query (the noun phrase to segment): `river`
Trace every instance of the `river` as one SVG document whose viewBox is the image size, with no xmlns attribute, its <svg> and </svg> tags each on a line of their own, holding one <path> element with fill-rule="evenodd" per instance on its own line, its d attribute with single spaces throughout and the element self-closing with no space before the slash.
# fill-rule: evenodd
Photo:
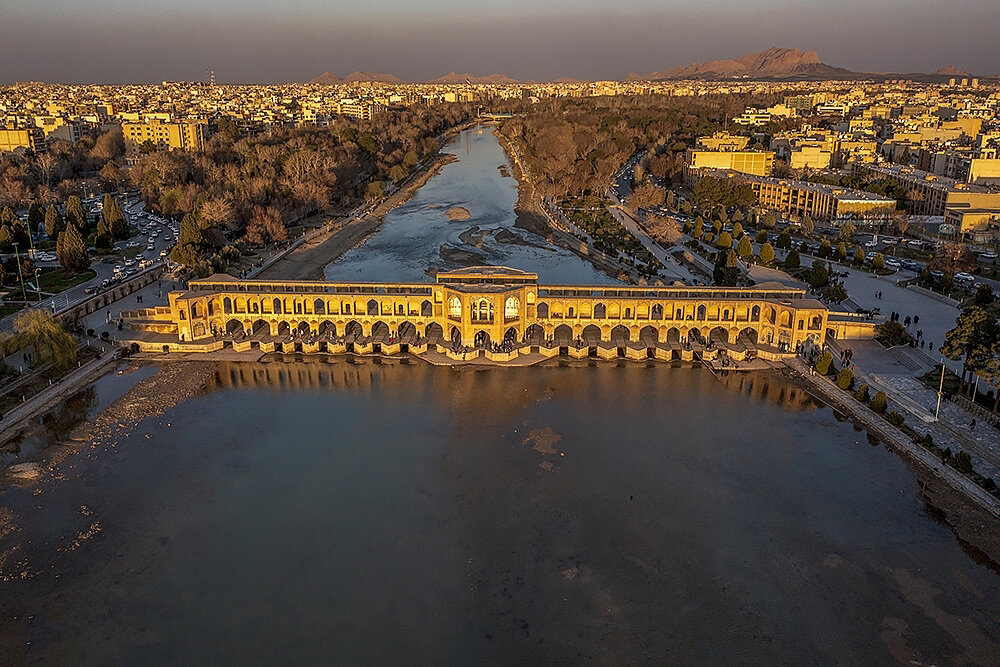
<svg viewBox="0 0 1000 667">
<path fill-rule="evenodd" d="M 455 269 L 468 264 L 441 258 L 443 244 L 475 254 L 475 264 L 502 265 L 538 273 L 541 281 L 551 284 L 607 284 L 617 282 L 574 253 L 546 242 L 544 238 L 516 227 L 517 182 L 510 174 L 510 163 L 491 126 L 481 125 L 461 132 L 443 148 L 443 152 L 455 155 L 458 160 L 445 166 L 414 194 L 410 200 L 387 214 L 381 227 L 368 240 L 325 267 L 324 274 L 329 281 L 426 281 L 431 268 Z M 449 220 L 446 213 L 452 207 L 464 207 L 471 216 L 468 220 Z M 481 244 L 463 241 L 460 236 L 476 226 L 483 233 Z"/>
<path fill-rule="evenodd" d="M 718 379 L 705 369 L 659 365 L 558 366 L 461 371 L 418 364 L 274 361 L 223 365 L 204 393 L 139 424 L 128 437 L 84 447 L 33 489 L 5 489 L 2 503 L 14 514 L 16 529 L 0 546 L 19 548 L 1 572 L 0 656 L 51 663 L 141 663 L 540 664 L 888 664 L 915 658 L 926 663 L 994 664 L 1000 649 L 996 612 L 1000 589 L 996 571 L 971 559 L 922 499 L 919 485 L 901 459 L 778 376 L 749 374 Z"/>
</svg>

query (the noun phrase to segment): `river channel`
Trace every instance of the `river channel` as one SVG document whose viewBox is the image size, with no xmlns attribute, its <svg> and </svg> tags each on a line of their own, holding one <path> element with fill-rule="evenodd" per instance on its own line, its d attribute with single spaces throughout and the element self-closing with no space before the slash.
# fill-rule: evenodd
<svg viewBox="0 0 1000 667">
<path fill-rule="evenodd" d="M 348 281 L 427 281 L 429 268 L 452 269 L 471 264 L 502 265 L 538 273 L 541 281 L 551 284 L 605 284 L 617 282 L 572 252 L 548 243 L 544 238 L 516 226 L 517 182 L 510 174 L 510 163 L 491 126 L 482 125 L 460 132 L 442 151 L 456 156 L 457 160 L 443 167 L 407 202 L 386 215 L 380 228 L 364 242 L 324 268 L 327 280 Z M 464 208 L 471 216 L 466 220 L 448 220 L 447 211 L 454 207 Z M 455 261 L 447 247 L 470 253 L 464 262 Z M 443 258 L 441 246 L 447 246 Z"/>
<path fill-rule="evenodd" d="M 0 547 L 18 546 L 17 557 L 0 571 L 0 661 L 53 663 L 314 664 L 897 664 L 995 664 L 1000 648 L 997 614 L 1000 580 L 994 570 L 970 557 L 924 502 L 919 484 L 902 460 L 779 376 L 749 374 L 719 379 L 703 368 L 623 365 L 456 370 L 420 364 L 276 360 L 222 365 L 203 393 L 137 425 L 126 437 L 86 444 L 35 487 L 4 489 L 0 504 L 13 514 L 14 532 L 0 539 Z"/>
</svg>

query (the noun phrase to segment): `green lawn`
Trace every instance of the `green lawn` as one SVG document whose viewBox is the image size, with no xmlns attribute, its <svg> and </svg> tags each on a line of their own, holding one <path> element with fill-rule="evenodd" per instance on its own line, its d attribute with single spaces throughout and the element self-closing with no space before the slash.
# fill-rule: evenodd
<svg viewBox="0 0 1000 667">
<path fill-rule="evenodd" d="M 96 271 L 89 269 L 83 272 L 77 273 L 70 272 L 60 267 L 58 268 L 44 268 L 39 273 L 40 288 L 43 293 L 56 294 L 93 278 L 97 275 Z M 21 290 L 19 275 L 15 274 L 7 276 L 7 282 L 13 284 L 7 297 L 8 300 L 23 300 L 24 296 Z M 37 292 L 26 285 L 29 301 L 37 299 Z M 20 307 L 8 305 L 4 307 L 4 314 L 10 314 L 12 308 L 17 311 Z M 33 281 L 34 277 L 25 275 L 25 283 Z"/>
</svg>

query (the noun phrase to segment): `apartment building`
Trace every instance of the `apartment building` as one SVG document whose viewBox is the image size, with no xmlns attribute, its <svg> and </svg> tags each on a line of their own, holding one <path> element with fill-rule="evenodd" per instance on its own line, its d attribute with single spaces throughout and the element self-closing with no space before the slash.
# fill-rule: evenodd
<svg viewBox="0 0 1000 667">
<path fill-rule="evenodd" d="M 0 129 L 0 153 L 33 151 L 38 152 L 44 151 L 46 147 L 45 135 L 42 129 L 38 127 L 31 127 L 19 129 Z"/>
<path fill-rule="evenodd" d="M 167 122 L 159 118 L 148 118 L 143 122 L 126 122 L 121 125 L 127 152 L 132 153 L 136 152 L 149 141 L 158 151 L 180 149 L 201 152 L 204 148 L 206 120 L 194 120 Z"/>
<path fill-rule="evenodd" d="M 944 215 L 947 209 L 994 211 L 1000 214 L 1000 191 L 995 191 L 983 186 L 966 183 L 920 170 L 898 165 L 855 164 L 854 168 L 856 172 L 889 179 L 907 190 L 907 207 L 912 215 Z"/>
<path fill-rule="evenodd" d="M 760 176 L 765 176 L 770 174 L 773 168 L 775 152 L 771 151 L 723 150 L 717 151 L 708 150 L 688 149 L 686 156 L 686 165 L 689 170 L 695 170 L 704 168 L 723 169 Z"/>
<path fill-rule="evenodd" d="M 813 219 L 837 224 L 848 220 L 872 223 L 881 222 L 888 218 L 896 208 L 897 202 L 893 199 L 864 191 L 816 183 L 743 174 L 731 170 L 699 169 L 690 172 L 688 184 L 693 187 L 701 177 L 735 178 L 750 185 L 757 197 L 757 204 L 787 216 L 795 217 L 808 216 Z"/>
</svg>

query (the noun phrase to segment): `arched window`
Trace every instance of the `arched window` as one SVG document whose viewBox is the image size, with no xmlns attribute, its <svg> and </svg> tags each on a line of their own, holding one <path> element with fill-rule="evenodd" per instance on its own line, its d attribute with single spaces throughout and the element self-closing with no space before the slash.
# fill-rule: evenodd
<svg viewBox="0 0 1000 667">
<path fill-rule="evenodd" d="M 449 317 L 456 318 L 461 318 L 462 314 L 462 308 L 460 299 L 456 296 L 452 296 L 448 302 L 448 307 Z"/>
<path fill-rule="evenodd" d="M 751 311 L 751 321 L 760 321 L 760 308 L 758 305 L 754 305 Z"/>
<path fill-rule="evenodd" d="M 350 315 L 351 313 L 352 307 L 350 302 L 343 302 L 342 305 L 342 310 L 343 314 Z"/>
<path fill-rule="evenodd" d="M 367 315 L 379 315 L 379 306 L 377 300 L 372 299 L 367 302 Z"/>
<path fill-rule="evenodd" d="M 663 319 L 663 308 L 662 304 L 654 304 L 651 309 L 651 319 Z"/>
<path fill-rule="evenodd" d="M 705 305 L 699 305 L 697 309 L 697 319 L 702 320 L 706 319 L 707 310 Z"/>
<path fill-rule="evenodd" d="M 273 312 L 276 314 L 282 314 L 282 303 L 280 298 L 273 298 Z"/>
<path fill-rule="evenodd" d="M 228 297 L 223 298 L 223 309 L 225 314 L 230 314 L 233 312 L 232 303 L 231 299 Z"/>
<path fill-rule="evenodd" d="M 549 310 L 548 305 L 544 302 L 539 302 L 537 305 L 537 316 L 541 318 L 548 318 L 549 314 Z"/>
<path fill-rule="evenodd" d="M 605 304 L 599 302 L 594 305 L 594 319 L 602 319 L 606 318 L 607 314 L 607 310 Z"/>
<path fill-rule="evenodd" d="M 199 316 L 199 310 L 198 305 L 197 303 L 193 303 L 191 307 L 191 311 L 192 315 L 193 318 Z"/>
<path fill-rule="evenodd" d="M 505 320 L 510 320 L 518 318 L 519 314 L 519 301 L 516 297 L 512 296 L 505 299 L 505 310 L 504 312 Z"/>
<path fill-rule="evenodd" d="M 320 298 L 316 298 L 314 301 L 314 314 L 325 314 L 326 309 L 324 301 Z"/>
</svg>

